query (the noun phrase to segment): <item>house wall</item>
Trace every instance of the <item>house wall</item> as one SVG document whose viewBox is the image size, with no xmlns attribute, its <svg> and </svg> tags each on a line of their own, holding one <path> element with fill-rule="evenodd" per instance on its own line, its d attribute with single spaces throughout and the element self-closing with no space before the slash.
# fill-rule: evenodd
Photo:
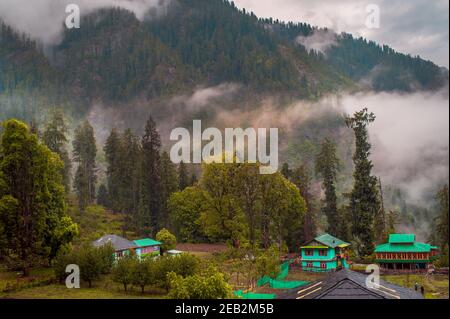
<svg viewBox="0 0 450 319">
<path fill-rule="evenodd" d="M 151 246 L 147 247 L 141 247 L 136 249 L 136 255 L 140 258 L 144 258 L 152 256 L 156 256 L 160 255 L 160 246 Z"/>
<path fill-rule="evenodd" d="M 314 271 L 318 272 L 323 271 L 329 271 L 337 269 L 337 262 L 338 261 L 334 260 L 336 256 L 335 249 L 330 248 L 326 249 L 324 248 L 322 249 L 316 248 L 312 249 L 301 249 L 302 267 L 303 269 L 309 271 Z M 319 250 L 326 250 L 327 252 L 326 256 L 319 256 Z M 306 255 L 306 250 L 313 251 L 313 255 Z M 325 263 L 326 268 L 321 268 L 321 263 Z M 312 262 L 312 269 L 311 267 Z"/>
<path fill-rule="evenodd" d="M 325 271 L 329 271 L 337 269 L 337 261 L 333 260 L 334 261 L 329 261 L 323 262 L 323 263 L 327 264 L 325 268 L 321 268 L 321 264 L 322 262 L 318 261 L 311 262 L 303 261 L 302 262 L 302 268 L 307 271 L 312 271 L 316 272 Z M 307 264 L 312 263 L 312 269 L 311 266 Z"/>
<path fill-rule="evenodd" d="M 350 267 L 350 266 L 345 258 L 343 258 L 342 261 L 342 265 L 345 269 L 349 269 Z"/>
<path fill-rule="evenodd" d="M 124 250 L 126 251 L 117 251 L 113 254 L 115 259 L 117 260 L 123 257 L 130 255 L 130 251 L 128 250 Z"/>
<path fill-rule="evenodd" d="M 301 254 L 302 260 L 324 260 L 324 261 L 332 259 L 336 257 L 335 250 L 331 248 L 328 248 L 327 251 L 327 255 L 325 256 L 319 256 L 319 250 L 323 250 L 321 249 L 303 249 L 301 250 Z M 306 250 L 313 250 L 313 255 L 311 256 L 306 255 Z"/>
</svg>

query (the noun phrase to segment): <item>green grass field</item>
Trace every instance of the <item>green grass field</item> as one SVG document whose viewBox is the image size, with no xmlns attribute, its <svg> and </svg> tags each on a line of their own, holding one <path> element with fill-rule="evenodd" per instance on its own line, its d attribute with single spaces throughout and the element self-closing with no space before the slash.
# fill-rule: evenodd
<svg viewBox="0 0 450 319">
<path fill-rule="evenodd" d="M 165 298 L 165 290 L 148 286 L 143 294 L 139 287 L 130 287 L 126 293 L 122 286 L 112 281 L 109 276 L 104 276 L 99 280 L 94 282 L 92 288 L 88 288 L 86 283 L 81 282 L 81 289 L 69 289 L 63 284 L 57 283 L 51 269 L 37 269 L 33 270 L 30 278 L 19 278 L 15 272 L 7 272 L 3 269 L 0 273 L 0 298 L 25 299 L 140 299 L 147 298 L 156 299 Z M 9 285 L 15 284 L 16 290 L 5 292 L 4 289 Z M 46 281 L 50 279 L 50 283 Z"/>
<path fill-rule="evenodd" d="M 425 298 L 430 299 L 449 299 L 449 275 L 437 275 L 427 276 L 423 274 L 402 274 L 400 275 L 384 275 L 380 277 L 385 280 L 394 284 L 412 289 L 414 289 L 414 285 L 417 281 L 417 283 L 425 288 Z"/>
</svg>

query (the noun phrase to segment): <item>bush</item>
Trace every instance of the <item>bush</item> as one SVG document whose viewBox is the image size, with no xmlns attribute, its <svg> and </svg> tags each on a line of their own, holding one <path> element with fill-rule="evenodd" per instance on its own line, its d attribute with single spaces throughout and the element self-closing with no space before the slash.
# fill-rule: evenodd
<svg viewBox="0 0 450 319">
<path fill-rule="evenodd" d="M 171 271 L 167 276 L 170 286 L 169 298 L 176 299 L 221 299 L 230 298 L 232 291 L 230 285 L 227 283 L 223 274 L 219 272 L 214 267 L 210 267 L 204 274 L 198 274 L 184 278 Z"/>
<path fill-rule="evenodd" d="M 170 284 L 167 275 L 169 273 L 173 273 L 182 277 L 182 278 L 195 275 L 199 272 L 200 260 L 195 256 L 186 254 L 184 255 L 174 257 L 168 256 L 163 256 L 156 259 L 146 259 L 141 261 L 131 256 L 120 259 L 114 267 L 112 271 L 113 277 L 113 281 L 123 284 L 125 291 L 130 283 L 141 288 L 141 291 L 144 292 L 146 286 L 153 285 L 164 288 L 169 292 Z"/>
<path fill-rule="evenodd" d="M 63 283 L 67 276 L 66 269 L 67 265 L 73 264 L 77 264 L 77 259 L 74 253 L 60 252 L 53 261 L 52 266 L 54 272 L 56 277 L 59 281 L 61 283 Z"/>
<path fill-rule="evenodd" d="M 174 257 L 170 256 L 164 256 L 159 258 L 155 261 L 156 265 L 156 282 L 160 288 L 164 288 L 168 291 L 170 287 L 170 282 L 168 281 L 167 274 L 172 272 L 183 277 L 191 276 L 199 272 L 200 260 L 196 257 L 192 255 L 186 254 L 182 254 L 184 255 Z"/>
<path fill-rule="evenodd" d="M 97 248 L 90 245 L 86 245 L 82 247 L 65 254 L 59 254 L 55 259 L 53 263 L 53 269 L 57 278 L 61 282 L 67 277 L 66 268 L 67 265 L 72 264 L 78 265 L 80 269 L 80 278 L 88 283 L 90 288 L 92 286 L 92 282 L 98 279 L 102 275 L 111 273 L 114 262 L 114 255 L 113 257 L 114 250 L 111 245 L 107 245 Z"/>
<path fill-rule="evenodd" d="M 161 248 L 163 252 L 174 249 L 176 247 L 177 241 L 176 237 L 166 229 L 164 228 L 158 232 L 156 236 L 156 240 L 162 243 L 162 244 Z"/>
</svg>

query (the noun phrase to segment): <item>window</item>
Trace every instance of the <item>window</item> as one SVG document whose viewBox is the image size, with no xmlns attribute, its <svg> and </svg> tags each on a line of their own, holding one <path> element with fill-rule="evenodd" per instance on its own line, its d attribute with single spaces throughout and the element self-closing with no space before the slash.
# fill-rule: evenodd
<svg viewBox="0 0 450 319">
<path fill-rule="evenodd" d="M 306 267 L 309 268 L 313 268 L 313 263 L 311 262 L 307 262 Z"/>
<path fill-rule="evenodd" d="M 313 256 L 313 250 L 309 249 L 306 249 L 305 252 L 305 256 Z"/>
<path fill-rule="evenodd" d="M 327 256 L 327 252 L 328 254 L 327 250 L 323 249 L 319 250 L 319 256 Z"/>
<path fill-rule="evenodd" d="M 322 262 L 320 264 L 320 268 L 322 269 L 326 269 L 327 267 L 326 263 Z"/>
</svg>

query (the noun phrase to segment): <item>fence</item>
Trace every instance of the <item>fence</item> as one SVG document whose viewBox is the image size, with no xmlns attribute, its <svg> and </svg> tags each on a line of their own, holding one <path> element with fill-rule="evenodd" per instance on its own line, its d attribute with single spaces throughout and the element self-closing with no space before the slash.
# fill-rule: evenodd
<svg viewBox="0 0 450 319">
<path fill-rule="evenodd" d="M 239 291 L 235 291 L 234 294 L 235 296 L 241 299 L 275 299 L 277 295 L 273 294 L 269 294 L 255 293 L 247 292 L 245 293 L 241 290 L 237 290 Z"/>
<path fill-rule="evenodd" d="M 300 287 L 305 285 L 310 282 L 304 281 L 288 281 L 284 279 L 289 275 L 289 271 L 290 265 L 293 261 L 288 261 L 283 263 L 280 267 L 280 271 L 275 279 L 268 276 L 264 276 L 257 281 L 257 287 L 261 287 L 269 284 L 270 288 L 277 289 L 292 289 Z"/>
</svg>

